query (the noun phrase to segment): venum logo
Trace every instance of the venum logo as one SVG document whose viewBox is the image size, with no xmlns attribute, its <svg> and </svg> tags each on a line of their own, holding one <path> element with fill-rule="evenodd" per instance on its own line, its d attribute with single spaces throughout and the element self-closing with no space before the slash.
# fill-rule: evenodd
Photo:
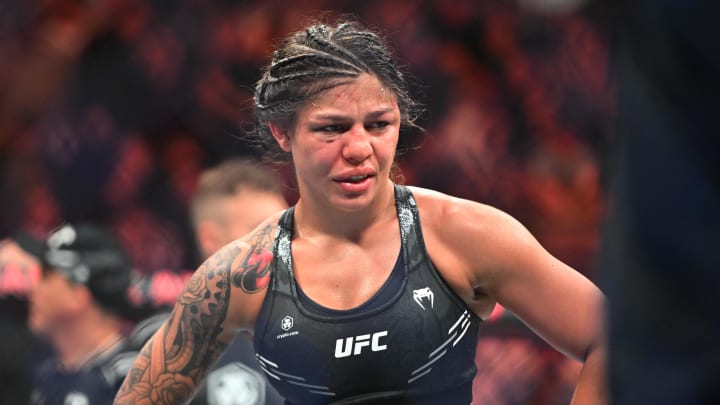
<svg viewBox="0 0 720 405">
<path fill-rule="evenodd" d="M 413 298 L 416 303 L 424 310 L 427 308 L 422 303 L 429 304 L 429 308 L 433 308 L 434 302 L 434 294 L 429 287 L 426 287 L 421 289 L 413 290 Z"/>
<path fill-rule="evenodd" d="M 366 334 L 353 337 L 342 338 L 336 340 L 335 351 L 335 358 L 339 358 L 348 357 L 352 355 L 357 355 L 361 354 L 364 347 L 370 347 L 371 351 L 375 352 L 387 350 L 387 344 L 381 344 L 380 339 L 388 335 L 388 331 L 381 331 L 370 334 Z"/>
</svg>

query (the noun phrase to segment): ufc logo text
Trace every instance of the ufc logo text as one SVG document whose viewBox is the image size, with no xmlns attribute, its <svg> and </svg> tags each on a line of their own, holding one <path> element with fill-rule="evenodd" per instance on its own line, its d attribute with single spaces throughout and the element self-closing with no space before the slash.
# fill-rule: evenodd
<svg viewBox="0 0 720 405">
<path fill-rule="evenodd" d="M 335 358 L 341 358 L 361 354 L 364 347 L 370 347 L 371 351 L 375 352 L 387 350 L 387 345 L 381 344 L 380 339 L 388 335 L 388 331 L 382 331 L 371 334 L 366 334 L 355 337 L 349 337 L 342 339 L 337 339 L 335 347 Z"/>
</svg>

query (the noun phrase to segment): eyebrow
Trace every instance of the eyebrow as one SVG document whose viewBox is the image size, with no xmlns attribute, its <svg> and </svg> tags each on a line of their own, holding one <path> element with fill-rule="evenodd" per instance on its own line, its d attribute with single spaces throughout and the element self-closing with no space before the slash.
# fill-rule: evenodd
<svg viewBox="0 0 720 405">
<path fill-rule="evenodd" d="M 346 120 L 348 117 L 344 115 L 336 114 L 328 113 L 330 114 L 320 114 L 311 116 L 309 120 L 318 120 L 339 121 Z M 380 116 L 389 112 L 393 112 L 395 108 L 389 107 L 376 110 L 368 113 L 366 117 L 374 118 Z"/>
</svg>

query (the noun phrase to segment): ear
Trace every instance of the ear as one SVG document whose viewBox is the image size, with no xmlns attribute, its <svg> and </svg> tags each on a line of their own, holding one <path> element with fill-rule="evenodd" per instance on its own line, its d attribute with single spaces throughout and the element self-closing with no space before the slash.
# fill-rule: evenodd
<svg viewBox="0 0 720 405">
<path fill-rule="evenodd" d="M 291 152 L 291 146 L 290 137 L 287 129 L 283 128 L 280 126 L 272 122 L 267 123 L 273 136 L 278 143 L 281 149 L 286 152 Z"/>
</svg>

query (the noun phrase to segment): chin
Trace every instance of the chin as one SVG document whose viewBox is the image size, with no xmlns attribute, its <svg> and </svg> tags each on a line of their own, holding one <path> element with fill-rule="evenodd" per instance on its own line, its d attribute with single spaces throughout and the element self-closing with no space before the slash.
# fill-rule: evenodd
<svg viewBox="0 0 720 405">
<path fill-rule="evenodd" d="M 350 195 L 345 195 L 335 198 L 332 202 L 334 207 L 335 207 L 339 210 L 346 212 L 356 212 L 361 211 L 369 207 L 373 200 L 375 195 L 370 193 L 362 193 L 364 194 Z"/>
</svg>

